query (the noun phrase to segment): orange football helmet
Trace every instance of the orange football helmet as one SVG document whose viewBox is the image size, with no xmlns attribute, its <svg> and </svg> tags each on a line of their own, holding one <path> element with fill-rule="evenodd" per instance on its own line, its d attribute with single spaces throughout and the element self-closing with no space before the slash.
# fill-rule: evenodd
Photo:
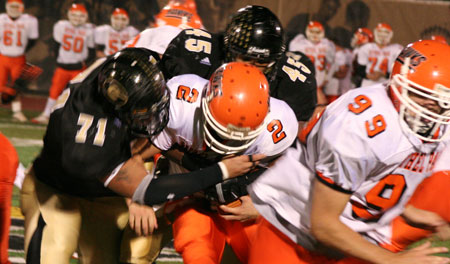
<svg viewBox="0 0 450 264">
<path fill-rule="evenodd" d="M 193 13 L 197 13 L 197 9 L 196 4 L 194 0 L 170 0 L 167 5 L 168 6 L 171 8 L 183 7 L 190 10 Z"/>
<path fill-rule="evenodd" d="M 202 22 L 200 18 L 197 14 L 192 12 L 188 9 L 182 6 L 174 8 L 167 6 L 160 11 L 155 17 L 156 22 L 156 26 L 170 25 L 184 29 L 189 28 L 203 28 Z"/>
<path fill-rule="evenodd" d="M 431 40 L 434 40 L 448 45 L 448 43 L 445 37 L 441 35 L 432 35 L 431 38 Z"/>
<path fill-rule="evenodd" d="M 223 65 L 216 70 L 211 77 L 202 100 L 202 111 L 204 118 L 203 131 L 204 139 L 208 147 L 219 154 L 226 155 L 244 151 L 253 143 L 263 130 L 266 116 L 269 111 L 269 87 L 268 82 L 264 74 L 255 66 L 246 63 L 238 62 L 232 62 Z"/>
<path fill-rule="evenodd" d="M 352 39 L 351 42 L 351 47 L 356 48 L 354 47 L 358 47 L 366 43 L 373 42 L 374 38 L 373 34 L 371 30 L 367 28 L 358 28 L 354 34 Z"/>
<path fill-rule="evenodd" d="M 310 21 L 307 26 L 306 31 L 306 35 L 307 39 L 314 43 L 318 43 L 319 42 L 324 38 L 325 34 L 324 28 L 322 24 L 320 22 L 314 21 Z"/>
<path fill-rule="evenodd" d="M 116 31 L 120 31 L 127 27 L 129 23 L 129 17 L 127 11 L 121 8 L 115 8 L 111 16 L 111 25 Z"/>
<path fill-rule="evenodd" d="M 7 0 L 5 6 L 6 12 L 10 18 L 16 18 L 23 14 L 24 9 L 24 5 L 22 0 Z"/>
<path fill-rule="evenodd" d="M 446 59 L 450 57 L 450 46 L 431 40 L 421 40 L 408 45 L 404 48 L 396 60 L 393 67 L 390 79 L 390 95 L 395 107 L 400 112 L 400 118 L 407 122 L 401 122 L 402 127 L 416 135 L 420 139 L 426 141 L 441 141 L 450 129 L 447 125 L 450 125 L 450 77 L 450 65 Z"/>
<path fill-rule="evenodd" d="M 88 14 L 86 9 L 84 5 L 83 4 L 79 4 L 73 3 L 75 4 L 72 4 L 68 11 L 68 18 L 72 25 L 76 27 L 82 25 L 86 23 L 88 18 Z"/>
<path fill-rule="evenodd" d="M 374 30 L 374 38 L 376 43 L 380 45 L 386 45 L 390 43 L 393 36 L 393 31 L 390 25 L 386 23 L 378 23 Z"/>
</svg>

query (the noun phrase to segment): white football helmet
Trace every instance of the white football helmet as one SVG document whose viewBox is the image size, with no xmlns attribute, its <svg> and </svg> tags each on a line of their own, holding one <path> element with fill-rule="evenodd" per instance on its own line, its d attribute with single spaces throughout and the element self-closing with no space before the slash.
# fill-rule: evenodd
<svg viewBox="0 0 450 264">
<path fill-rule="evenodd" d="M 450 129 L 450 77 L 450 64 L 447 62 L 450 57 L 450 46 L 433 40 L 422 40 L 410 44 L 405 47 L 395 61 L 391 74 L 389 86 L 390 96 L 396 109 L 399 113 L 400 119 L 406 122 L 401 122 L 402 128 L 424 141 L 431 142 L 442 141 L 448 133 Z"/>
<path fill-rule="evenodd" d="M 115 8 L 111 16 L 111 25 L 116 31 L 120 31 L 127 27 L 129 23 L 129 17 L 127 11 L 121 8 Z"/>
<path fill-rule="evenodd" d="M 384 23 L 380 23 L 375 27 L 374 32 L 374 38 L 376 43 L 383 46 L 388 44 L 390 43 L 393 36 L 393 32 L 391 26 L 388 24 Z"/>
<path fill-rule="evenodd" d="M 72 25 L 76 27 L 83 25 L 87 22 L 88 16 L 87 10 L 83 4 L 79 4 L 73 3 L 75 4 L 72 4 L 68 11 L 68 18 Z"/>
<path fill-rule="evenodd" d="M 314 21 L 310 21 L 306 29 L 306 35 L 307 39 L 314 43 L 317 43 L 321 41 L 325 36 L 325 34 L 323 26 L 320 22 Z"/>
<path fill-rule="evenodd" d="M 24 10 L 24 5 L 22 1 L 23 0 L 7 0 L 5 8 L 6 8 L 6 12 L 8 15 L 8 16 L 12 18 L 16 18 L 22 15 Z"/>
</svg>

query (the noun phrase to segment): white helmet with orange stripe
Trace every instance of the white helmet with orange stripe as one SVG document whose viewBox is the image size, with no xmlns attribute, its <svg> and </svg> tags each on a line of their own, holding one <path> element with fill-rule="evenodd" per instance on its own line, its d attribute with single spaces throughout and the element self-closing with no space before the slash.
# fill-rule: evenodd
<svg viewBox="0 0 450 264">
<path fill-rule="evenodd" d="M 16 18 L 22 15 L 24 10 L 24 5 L 22 1 L 23 0 L 7 0 L 6 3 L 6 12 L 10 18 Z"/>
<path fill-rule="evenodd" d="M 390 25 L 386 23 L 380 23 L 375 27 L 374 32 L 374 38 L 376 43 L 383 46 L 388 44 L 390 43 L 393 36 L 393 31 Z"/>
<path fill-rule="evenodd" d="M 68 18 L 72 25 L 76 27 L 82 25 L 86 23 L 88 18 L 88 14 L 86 9 L 84 5 L 83 4 L 79 4 L 73 3 L 75 4 L 72 4 L 68 11 Z"/>
<path fill-rule="evenodd" d="M 325 33 L 323 25 L 319 22 L 315 21 L 310 21 L 306 29 L 306 35 L 307 39 L 314 43 L 318 43 L 319 42 L 325 37 Z"/>
<path fill-rule="evenodd" d="M 111 16 L 111 25 L 116 31 L 120 31 L 127 27 L 129 23 L 129 17 L 127 11 L 121 8 L 115 8 Z"/>
</svg>

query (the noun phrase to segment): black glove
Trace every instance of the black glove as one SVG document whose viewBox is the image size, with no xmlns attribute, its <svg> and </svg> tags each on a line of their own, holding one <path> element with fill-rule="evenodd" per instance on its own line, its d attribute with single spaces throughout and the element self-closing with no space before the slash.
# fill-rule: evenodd
<svg viewBox="0 0 450 264">
<path fill-rule="evenodd" d="M 248 174 L 234 178 L 228 179 L 209 188 L 204 191 L 207 199 L 211 201 L 214 201 L 220 204 L 228 204 L 239 199 L 239 197 L 244 196 L 248 194 L 247 190 L 247 186 L 253 182 L 260 175 L 265 171 L 265 168 L 257 167 L 256 169 Z"/>
</svg>

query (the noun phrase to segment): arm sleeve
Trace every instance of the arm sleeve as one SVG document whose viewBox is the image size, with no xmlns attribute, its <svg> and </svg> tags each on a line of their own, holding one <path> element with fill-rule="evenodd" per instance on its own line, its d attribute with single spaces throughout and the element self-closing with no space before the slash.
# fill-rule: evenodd
<svg viewBox="0 0 450 264">
<path fill-rule="evenodd" d="M 166 175 L 155 178 L 151 181 L 145 192 L 144 201 L 146 205 L 151 205 L 160 204 L 169 200 L 179 199 L 214 185 L 222 181 L 222 173 L 218 164 L 199 170 L 187 173 Z"/>
</svg>

